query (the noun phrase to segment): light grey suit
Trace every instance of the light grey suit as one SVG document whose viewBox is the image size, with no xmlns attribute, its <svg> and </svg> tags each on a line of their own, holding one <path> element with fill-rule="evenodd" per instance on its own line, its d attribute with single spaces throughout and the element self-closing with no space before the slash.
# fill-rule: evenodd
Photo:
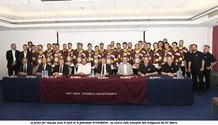
<svg viewBox="0 0 218 125">
<path fill-rule="evenodd" d="M 118 73 L 120 76 L 123 72 L 124 74 L 124 65 L 123 64 L 119 64 L 118 67 Z M 128 72 L 131 76 L 133 73 L 132 66 L 129 64 L 127 64 L 127 74 Z"/>
</svg>

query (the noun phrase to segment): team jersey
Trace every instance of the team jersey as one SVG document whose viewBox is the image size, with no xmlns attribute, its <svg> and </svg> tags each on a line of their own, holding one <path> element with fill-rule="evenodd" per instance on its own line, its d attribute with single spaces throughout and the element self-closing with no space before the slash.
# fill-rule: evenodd
<svg viewBox="0 0 218 125">
<path fill-rule="evenodd" d="M 37 55 L 38 55 L 36 51 L 34 53 L 32 50 L 32 64 L 33 66 L 37 66 Z"/>
<path fill-rule="evenodd" d="M 101 56 L 100 52 L 95 53 L 97 52 L 93 52 L 91 56 L 91 57 L 93 61 L 91 62 L 92 64 L 92 66 L 97 65 L 99 65 L 101 62 L 100 61 L 102 57 L 102 54 Z"/>
<path fill-rule="evenodd" d="M 132 64 L 141 64 L 143 57 L 143 52 L 142 54 L 141 50 L 135 51 L 137 50 L 135 50 L 132 55 Z"/>
<path fill-rule="evenodd" d="M 46 50 L 44 53 L 46 60 L 47 58 L 47 62 L 50 66 L 53 62 L 52 63 L 53 59 L 53 51 L 51 50 Z"/>
<path fill-rule="evenodd" d="M 95 52 L 93 50 L 89 51 L 90 50 L 86 50 L 86 52 L 87 62 L 90 63 L 93 61 L 92 54 Z"/>
<path fill-rule="evenodd" d="M 178 61 L 177 65 L 180 66 L 184 67 L 184 57 L 185 53 L 189 52 L 187 51 L 189 50 L 185 47 L 181 47 L 181 49 L 179 46 L 178 48 L 180 55 L 178 58 L 179 58 Z"/>
<path fill-rule="evenodd" d="M 42 58 L 46 57 L 45 56 L 43 51 L 39 52 L 37 54 L 36 63 L 38 67 L 42 62 Z"/>
<path fill-rule="evenodd" d="M 74 50 L 72 49 L 67 49 L 66 53 L 64 57 L 66 61 L 64 62 L 66 63 L 70 63 L 70 67 L 73 67 L 74 65 Z"/>
<path fill-rule="evenodd" d="M 155 67 L 156 68 L 160 66 L 161 68 L 162 65 L 164 52 L 162 50 L 158 49 L 154 50 L 153 51 L 153 64 Z"/>
<path fill-rule="evenodd" d="M 62 57 L 62 52 L 60 50 L 56 50 L 55 53 L 54 51 L 52 57 L 53 55 L 53 64 L 56 63 L 58 63 L 59 59 L 64 57 Z"/>
<path fill-rule="evenodd" d="M 81 63 L 82 59 L 82 58 L 86 58 L 87 60 L 86 55 L 86 54 L 84 50 L 83 49 L 79 51 L 78 49 L 77 49 L 74 54 L 74 60 L 75 58 L 74 64 L 76 65 L 80 63 Z"/>
<path fill-rule="evenodd" d="M 108 51 L 105 52 L 105 56 L 104 56 L 106 59 L 106 63 L 109 65 L 111 65 L 111 69 L 114 69 L 112 68 L 117 67 L 116 62 L 114 51 L 111 50 L 110 52 Z"/>
<path fill-rule="evenodd" d="M 152 64 L 153 62 L 153 51 L 151 49 L 150 47 L 150 49 L 146 49 L 146 53 L 145 56 L 149 57 L 149 63 Z"/>
<path fill-rule="evenodd" d="M 61 50 L 62 55 L 62 59 L 63 57 L 65 64 L 67 60 L 66 61 L 67 53 L 67 49 L 65 50 Z"/>
<path fill-rule="evenodd" d="M 99 51 L 102 57 L 106 56 L 105 55 L 106 50 L 104 49 L 99 49 Z"/>
<path fill-rule="evenodd" d="M 173 50 L 169 48 L 168 50 L 164 50 L 164 55 L 162 64 L 164 65 L 167 61 L 167 56 L 172 56 L 173 61 L 174 59 L 174 54 Z"/>
</svg>

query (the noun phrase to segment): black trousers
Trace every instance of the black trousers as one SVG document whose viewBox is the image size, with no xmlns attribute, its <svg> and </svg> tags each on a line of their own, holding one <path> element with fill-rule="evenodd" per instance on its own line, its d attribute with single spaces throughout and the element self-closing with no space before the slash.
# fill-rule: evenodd
<svg viewBox="0 0 218 125">
<path fill-rule="evenodd" d="M 112 72 L 113 75 L 116 75 L 117 73 L 117 69 L 113 69 Z"/>
<path fill-rule="evenodd" d="M 133 69 L 133 71 L 134 75 L 138 75 L 138 69 Z"/>
<path fill-rule="evenodd" d="M 200 71 L 200 69 L 191 69 L 192 76 L 193 82 L 193 89 L 198 89 L 196 90 L 204 91 L 203 80 L 203 71 Z M 197 84 L 199 83 L 199 85 Z M 199 82 L 198 81 L 199 79 Z"/>
<path fill-rule="evenodd" d="M 182 72 L 182 75 L 185 76 L 186 72 L 185 71 L 185 67 L 183 67 L 181 66 L 180 68 Z"/>
<path fill-rule="evenodd" d="M 206 89 L 209 90 L 210 86 L 210 70 L 205 69 L 203 73 L 204 77 L 205 77 Z"/>
<path fill-rule="evenodd" d="M 9 76 L 13 75 L 13 73 L 14 71 L 16 76 L 18 73 L 18 66 L 16 65 L 14 66 L 12 66 L 8 67 L 8 74 Z"/>
<path fill-rule="evenodd" d="M 190 78 L 191 74 L 190 72 L 186 72 L 186 76 Z"/>
</svg>

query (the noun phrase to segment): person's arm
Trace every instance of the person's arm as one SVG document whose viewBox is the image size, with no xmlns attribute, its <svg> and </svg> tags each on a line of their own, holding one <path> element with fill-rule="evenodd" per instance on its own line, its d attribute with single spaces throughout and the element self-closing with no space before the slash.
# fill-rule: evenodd
<svg viewBox="0 0 218 125">
<path fill-rule="evenodd" d="M 108 74 L 112 75 L 112 73 L 111 66 L 108 66 L 108 71 L 107 76 Z M 107 64 L 106 63 L 106 65 L 107 65 Z M 106 68 L 107 68 L 107 67 L 106 66 Z"/>
<path fill-rule="evenodd" d="M 153 64 L 151 68 L 152 72 L 153 73 L 149 73 L 149 75 L 158 75 L 158 73 L 155 67 L 154 66 Z"/>
<path fill-rule="evenodd" d="M 140 65 L 138 71 L 138 75 L 143 76 L 144 76 L 146 75 L 142 73 L 143 68 L 142 65 Z"/>
<path fill-rule="evenodd" d="M 146 76 L 144 74 L 139 71 L 138 70 L 138 75 L 142 76 Z"/>
<path fill-rule="evenodd" d="M 117 74 L 120 75 L 121 75 L 121 65 L 119 63 L 118 67 L 118 71 Z"/>
<path fill-rule="evenodd" d="M 101 71 L 100 66 L 101 65 L 100 63 L 97 67 L 96 71 L 96 75 L 100 75 Z"/>
<path fill-rule="evenodd" d="M 202 63 L 200 71 L 203 71 L 204 69 L 205 62 L 204 58 L 203 53 L 201 53 L 201 57 Z"/>
<path fill-rule="evenodd" d="M 27 75 L 32 75 L 33 68 L 31 64 L 27 64 L 29 65 L 29 73 L 28 71 Z"/>
<path fill-rule="evenodd" d="M 42 70 L 40 69 L 42 69 L 41 66 L 39 66 L 36 72 L 36 75 L 40 75 L 40 74 Z"/>
</svg>

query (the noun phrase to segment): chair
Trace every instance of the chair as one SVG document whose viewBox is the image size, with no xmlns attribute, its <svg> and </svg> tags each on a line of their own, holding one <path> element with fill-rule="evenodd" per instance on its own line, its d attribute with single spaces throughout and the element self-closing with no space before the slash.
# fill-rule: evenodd
<svg viewBox="0 0 218 125">
<path fill-rule="evenodd" d="M 212 106 L 211 113 L 211 117 L 213 117 L 213 114 L 214 104 L 218 105 L 218 97 L 213 97 L 212 100 Z"/>
</svg>

